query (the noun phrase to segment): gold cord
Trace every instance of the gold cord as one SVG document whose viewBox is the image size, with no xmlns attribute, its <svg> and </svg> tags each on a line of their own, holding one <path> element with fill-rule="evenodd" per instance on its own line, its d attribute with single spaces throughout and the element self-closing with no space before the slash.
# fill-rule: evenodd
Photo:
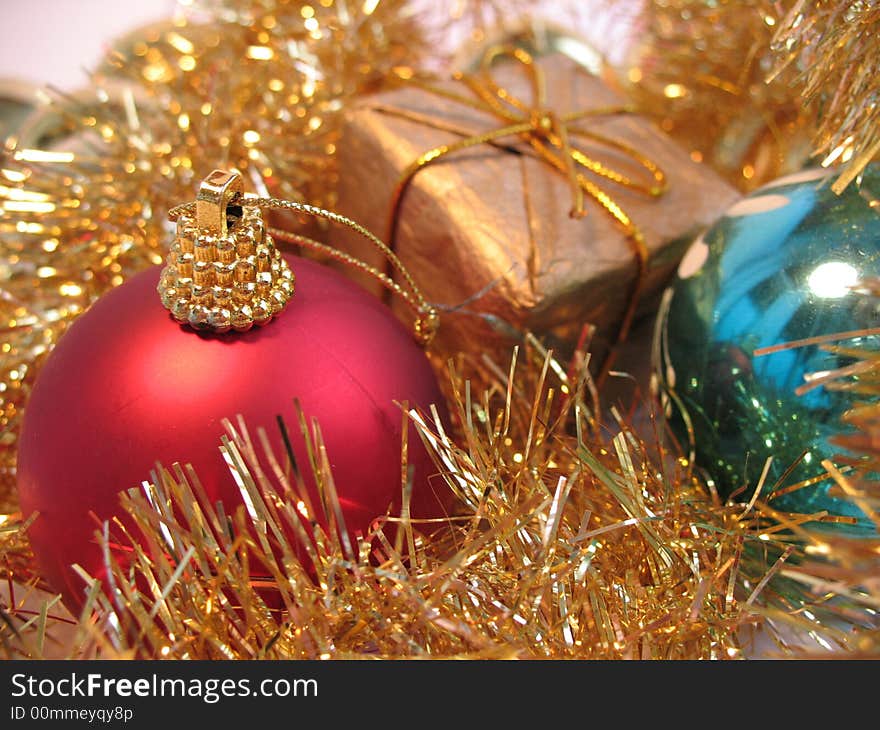
<svg viewBox="0 0 880 730">
<path fill-rule="evenodd" d="M 385 287 L 402 298 L 415 314 L 414 331 L 416 340 L 425 347 L 431 342 L 439 326 L 439 317 L 436 309 L 426 301 L 412 277 L 394 252 L 383 242 L 366 228 L 346 217 L 334 212 L 306 204 L 275 198 L 250 197 L 236 192 L 229 197 L 229 204 L 264 209 L 288 210 L 320 218 L 348 227 L 368 240 L 390 263 L 402 279 L 404 286 L 383 272 L 350 255 L 307 237 L 277 228 L 267 228 L 268 232 L 277 239 L 307 247 L 373 275 Z M 184 215 L 193 215 L 196 210 L 196 202 L 178 205 L 169 211 L 169 219 L 174 220 Z"/>
</svg>

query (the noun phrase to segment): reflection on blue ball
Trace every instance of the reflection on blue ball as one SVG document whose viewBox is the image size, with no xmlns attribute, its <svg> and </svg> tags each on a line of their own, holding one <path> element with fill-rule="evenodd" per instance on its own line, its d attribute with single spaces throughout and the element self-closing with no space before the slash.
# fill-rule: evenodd
<svg viewBox="0 0 880 730">
<path fill-rule="evenodd" d="M 853 184 L 839 197 L 833 192 L 826 171 L 808 171 L 776 181 L 736 203 L 708 232 L 693 244 L 682 261 L 669 304 L 658 323 L 665 346 L 659 376 L 673 395 L 677 397 L 693 422 L 697 460 L 725 494 L 744 486 L 750 491 L 756 485 L 768 456 L 774 456 L 765 487 L 780 490 L 824 473 L 820 461 L 828 457 L 840 464 L 853 455 L 842 455 L 827 439 L 846 430 L 839 418 L 852 404 L 852 395 L 818 386 L 799 395 L 794 392 L 809 379 L 854 362 L 814 344 L 755 357 L 754 350 L 813 337 L 876 326 L 878 313 L 875 302 L 849 288 L 863 278 L 880 276 L 880 210 L 870 207 L 871 190 L 880 191 L 880 166 L 867 171 L 860 191 Z M 804 513 L 827 512 L 848 518 L 861 530 L 872 526 L 850 501 L 829 493 L 830 479 L 777 496 L 769 504 L 780 510 Z M 675 416 L 672 422 L 685 439 L 684 420 Z M 805 449 L 807 455 L 787 476 L 786 472 Z M 863 339 L 846 341 L 846 345 L 865 344 Z"/>
</svg>

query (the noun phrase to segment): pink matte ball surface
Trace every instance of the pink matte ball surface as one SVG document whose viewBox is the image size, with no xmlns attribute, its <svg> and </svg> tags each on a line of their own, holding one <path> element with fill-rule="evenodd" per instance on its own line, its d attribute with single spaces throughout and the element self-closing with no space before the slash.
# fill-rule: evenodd
<svg viewBox="0 0 880 730">
<path fill-rule="evenodd" d="M 432 402 L 442 407 L 442 397 L 425 354 L 383 304 L 334 271 L 308 260 L 287 256 L 296 277 L 296 292 L 286 310 L 273 322 L 244 334 L 200 335 L 173 322 L 156 295 L 159 267 L 146 271 L 106 295 L 72 325 L 41 370 L 27 407 L 18 453 L 18 485 L 23 514 L 41 513 L 28 533 L 44 577 L 74 605 L 80 604 L 84 583 L 68 566 L 75 561 L 99 577 L 103 574 L 100 553 L 93 536 L 97 526 L 87 513 L 93 510 L 102 520 L 121 513 L 117 493 L 146 481 L 155 464 L 192 463 L 212 502 L 220 498 L 229 514 L 242 500 L 221 454 L 222 419 L 242 414 L 253 436 L 258 426 L 266 427 L 276 455 L 284 464 L 285 454 L 275 417 L 284 416 L 301 472 L 311 471 L 292 402 L 299 397 L 307 419 L 318 418 L 349 531 L 363 531 L 399 497 L 402 414 L 395 400 L 427 410 Z M 415 471 L 413 510 L 415 517 L 442 517 L 450 500 L 439 480 L 427 478 L 437 471 L 411 426 L 408 454 Z"/>
</svg>

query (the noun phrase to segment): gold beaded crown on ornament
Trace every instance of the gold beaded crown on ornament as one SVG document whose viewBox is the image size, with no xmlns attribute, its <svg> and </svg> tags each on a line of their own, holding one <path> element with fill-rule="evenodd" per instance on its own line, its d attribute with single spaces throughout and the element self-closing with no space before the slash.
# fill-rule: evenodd
<svg viewBox="0 0 880 730">
<path fill-rule="evenodd" d="M 268 323 L 286 308 L 295 290 L 295 274 L 274 243 L 276 239 L 307 247 L 373 275 L 388 289 L 402 298 L 417 315 L 413 325 L 414 337 L 423 347 L 430 343 L 440 325 L 437 310 L 426 301 L 409 273 L 391 249 L 365 228 L 339 214 L 312 206 L 279 199 L 245 196 L 240 173 L 236 171 L 215 170 L 201 182 L 196 202 L 177 206 L 169 212 L 169 218 L 177 221 L 177 233 L 160 276 L 158 288 L 162 303 L 176 321 L 198 330 L 217 333 L 242 332 Z M 385 256 L 400 277 L 400 282 L 356 258 L 304 236 L 266 225 L 260 211 L 264 208 L 291 210 L 345 225 L 364 237 Z"/>
<path fill-rule="evenodd" d="M 216 170 L 202 184 L 197 198 L 195 215 L 183 213 L 177 220 L 177 234 L 160 277 L 159 290 L 163 304 L 177 321 L 197 329 L 223 333 L 232 330 L 243 332 L 255 325 L 264 325 L 283 310 L 293 294 L 295 277 L 264 227 L 260 209 L 244 205 L 230 212 L 228 205 L 233 193 L 243 194 L 240 174 Z"/>
</svg>

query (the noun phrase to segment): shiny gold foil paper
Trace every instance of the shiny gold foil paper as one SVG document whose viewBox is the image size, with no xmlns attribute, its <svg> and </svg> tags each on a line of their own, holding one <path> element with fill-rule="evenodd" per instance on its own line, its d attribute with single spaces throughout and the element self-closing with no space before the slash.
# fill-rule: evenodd
<svg viewBox="0 0 880 730">
<path fill-rule="evenodd" d="M 514 138 L 452 154 L 418 172 L 409 184 L 397 222 L 396 251 L 428 298 L 442 312 L 438 343 L 444 351 L 506 348 L 527 330 L 544 335 L 551 346 L 570 352 L 587 322 L 599 328 L 592 347 L 594 357 L 607 348 L 625 311 L 638 268 L 633 249 L 620 225 L 602 208 L 588 199 L 586 217 L 571 218 L 572 197 L 568 178 L 533 154 L 527 144 Z M 388 219 L 394 189 L 404 170 L 427 150 L 499 127 L 493 116 L 413 86 L 382 94 L 353 109 L 347 116 L 339 152 L 341 170 L 338 209 L 373 230 L 389 232 Z M 626 114 L 590 117 L 580 125 L 630 146 L 662 168 L 668 176 L 668 191 L 657 199 L 600 179 L 601 185 L 644 233 L 649 257 L 643 288 L 643 312 L 652 309 L 652 295 L 664 285 L 689 237 L 735 200 L 738 194 L 708 169 L 694 162 L 646 120 Z M 621 100 L 600 80 L 566 57 L 551 54 L 538 62 L 546 75 L 548 106 L 559 118 L 569 112 L 621 105 Z M 645 171 L 612 148 L 583 138 L 572 139 L 589 157 L 640 180 Z M 519 99 L 530 98 L 527 79 L 508 63 L 493 72 L 498 83 Z M 375 266 L 378 262 L 367 249 L 343 234 L 337 244 Z M 441 87 L 461 93 L 460 84 L 452 80 Z"/>
</svg>

